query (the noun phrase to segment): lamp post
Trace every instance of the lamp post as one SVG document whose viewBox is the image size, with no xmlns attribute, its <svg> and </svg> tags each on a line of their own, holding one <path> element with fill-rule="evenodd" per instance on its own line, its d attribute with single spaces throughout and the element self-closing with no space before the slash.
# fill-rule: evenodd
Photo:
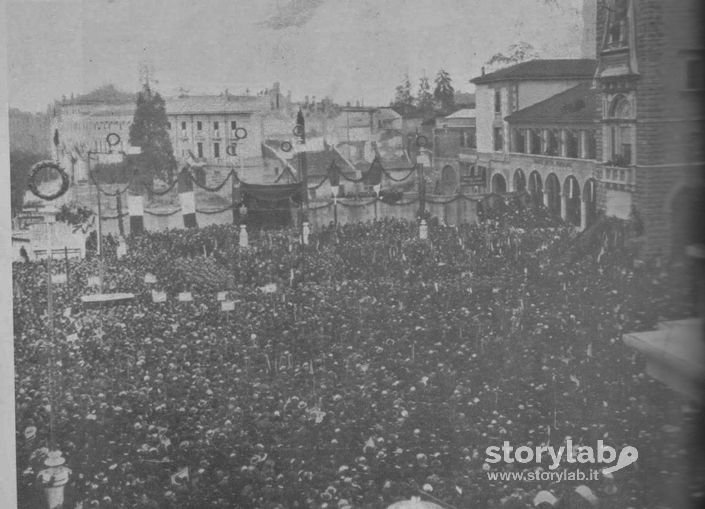
<svg viewBox="0 0 705 509">
<path fill-rule="evenodd" d="M 334 208 L 334 225 L 337 230 L 338 223 L 337 208 L 337 197 L 339 190 L 339 185 L 331 185 L 331 190 Z"/>
<path fill-rule="evenodd" d="M 45 468 L 38 473 L 38 479 L 44 493 L 49 509 L 58 509 L 63 505 L 64 497 L 64 489 L 69 480 L 71 470 L 63 465 L 65 461 L 62 457 L 62 453 L 57 449 L 54 418 L 56 410 L 55 396 L 55 390 L 56 367 L 54 338 L 52 268 L 53 246 L 52 220 L 47 215 L 46 222 L 47 282 L 47 334 L 49 341 L 49 382 L 48 386 L 49 412 L 49 451 L 48 456 L 44 464 Z M 65 194 L 68 189 L 69 178 L 61 167 L 56 162 L 42 161 L 33 166 L 30 172 L 29 181 L 30 191 L 38 197 L 48 201 L 53 201 Z M 43 170 L 51 170 L 59 174 L 62 182 L 60 189 L 54 193 L 46 194 L 40 190 L 42 179 L 39 173 Z"/>
<path fill-rule="evenodd" d="M 427 154 L 420 152 L 428 143 L 426 136 L 421 135 L 417 135 L 415 142 L 418 150 L 418 154 L 416 158 L 417 176 L 418 183 L 419 209 L 420 220 L 419 227 L 419 238 L 422 240 L 426 240 L 428 236 L 428 228 L 426 220 L 425 199 L 426 189 L 425 185 L 424 164 L 427 160 L 430 164 L 430 160 Z"/>
</svg>

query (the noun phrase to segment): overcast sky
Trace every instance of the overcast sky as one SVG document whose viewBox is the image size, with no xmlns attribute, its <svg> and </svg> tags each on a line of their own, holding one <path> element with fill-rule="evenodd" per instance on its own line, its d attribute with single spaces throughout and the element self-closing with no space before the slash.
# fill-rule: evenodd
<svg viewBox="0 0 705 509">
<path fill-rule="evenodd" d="M 283 93 L 291 90 L 294 100 L 308 95 L 321 98 L 327 95 L 340 102 L 363 100 L 366 105 L 388 104 L 405 73 L 409 73 L 415 91 L 419 75 L 425 73 L 432 78 L 441 66 L 450 73 L 456 90 L 472 91 L 468 80 L 480 73 L 480 68 L 489 57 L 522 40 L 532 44 L 543 58 L 580 57 L 581 11 L 582 0 L 562 0 L 546 5 L 544 0 L 70 0 L 41 1 L 29 0 L 7 3 L 8 68 L 11 106 L 31 111 L 43 111 L 49 103 L 63 95 L 84 93 L 109 82 L 128 92 L 138 90 L 140 66 L 145 63 L 151 66 L 158 91 L 170 96 L 182 89 L 191 93 L 219 93 L 227 88 L 231 93 L 256 92 L 280 81 Z"/>
</svg>

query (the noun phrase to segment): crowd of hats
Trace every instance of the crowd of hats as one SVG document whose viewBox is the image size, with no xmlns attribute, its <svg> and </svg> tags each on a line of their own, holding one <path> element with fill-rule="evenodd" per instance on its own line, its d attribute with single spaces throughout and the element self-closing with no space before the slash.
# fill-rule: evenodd
<svg viewBox="0 0 705 509">
<path fill-rule="evenodd" d="M 560 227 L 517 228 L 502 221 L 454 228 L 431 222 L 428 243 L 417 240 L 418 225 L 396 219 L 315 231 L 305 249 L 298 245 L 296 230 L 252 234 L 250 249 L 237 249 L 237 227 L 222 226 L 154 233 L 128 238 L 128 253 L 119 259 L 108 254 L 103 272 L 106 291 L 135 293 L 135 300 L 116 306 L 85 310 L 78 299 L 92 290 L 87 281 L 99 272 L 96 258 L 71 263 L 67 284 L 54 287 L 55 332 L 51 341 L 47 331 L 45 266 L 40 263 L 14 264 L 17 458 L 21 507 L 37 507 L 37 475 L 48 452 L 51 414 L 56 442 L 73 473 L 65 492 L 69 506 L 112 508 L 242 507 L 261 508 L 381 508 L 416 495 L 461 508 L 588 507 L 640 508 L 663 507 L 664 492 L 682 480 L 683 451 L 677 437 L 682 431 L 672 419 L 673 393 L 643 374 L 643 361 L 621 343 L 622 332 L 654 328 L 658 319 L 686 317 L 692 312 L 685 270 L 635 263 L 627 245 L 606 234 L 576 260 L 558 263 L 575 242 L 576 232 Z M 516 445 L 563 444 L 569 436 L 576 445 L 594 445 L 599 438 L 618 450 L 626 444 L 639 448 L 639 461 L 608 479 L 579 483 L 493 481 L 487 471 L 548 470 L 548 464 L 488 464 L 484 448 L 507 440 Z M 186 275 L 199 259 L 216 270 L 191 278 Z M 223 312 L 216 290 L 227 290 L 235 310 Z M 216 289 L 213 282 L 227 273 L 235 283 Z M 170 295 L 164 303 L 151 301 L 155 288 Z M 175 293 L 190 291 L 194 300 L 181 303 Z M 57 370 L 50 376 L 49 357 L 53 355 Z M 145 283 L 145 274 L 154 274 L 156 282 Z"/>
</svg>

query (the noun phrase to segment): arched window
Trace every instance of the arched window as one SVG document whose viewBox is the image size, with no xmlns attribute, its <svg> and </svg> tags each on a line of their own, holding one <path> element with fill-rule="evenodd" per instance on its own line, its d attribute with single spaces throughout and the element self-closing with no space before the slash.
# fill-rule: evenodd
<svg viewBox="0 0 705 509">
<path fill-rule="evenodd" d="M 633 111 L 631 103 L 626 97 L 619 95 L 613 99 L 608 112 L 609 118 L 619 121 L 611 124 L 609 130 L 609 135 L 610 159 L 613 165 L 621 167 L 633 164 L 634 126 L 632 122 L 633 118 Z"/>
<path fill-rule="evenodd" d="M 609 117 L 613 119 L 628 119 L 632 118 L 632 110 L 631 105 L 628 99 L 624 95 L 620 95 L 614 98 L 610 106 L 609 113 Z"/>
</svg>

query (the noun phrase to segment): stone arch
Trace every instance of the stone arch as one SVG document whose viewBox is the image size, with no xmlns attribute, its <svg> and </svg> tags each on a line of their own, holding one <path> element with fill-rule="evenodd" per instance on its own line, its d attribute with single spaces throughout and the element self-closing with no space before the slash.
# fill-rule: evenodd
<svg viewBox="0 0 705 509">
<path fill-rule="evenodd" d="M 524 172 L 521 168 L 517 168 L 514 173 L 513 180 L 513 192 L 522 192 L 526 191 L 527 187 L 527 181 L 526 176 Z"/>
<path fill-rule="evenodd" d="M 500 173 L 496 173 L 492 176 L 491 183 L 491 192 L 499 194 L 506 193 L 507 191 L 507 185 L 505 177 Z"/>
<path fill-rule="evenodd" d="M 583 219 L 583 223 L 587 229 L 594 224 L 597 218 L 597 182 L 591 178 L 585 181 L 582 191 L 582 199 L 584 203 L 584 212 L 585 216 Z"/>
<path fill-rule="evenodd" d="M 530 173 L 528 181 L 528 191 L 531 197 L 534 206 L 539 206 L 543 204 L 543 183 L 541 175 L 538 171 L 535 170 Z"/>
<path fill-rule="evenodd" d="M 609 106 L 608 114 L 609 118 L 616 119 L 628 119 L 632 118 L 633 114 L 632 110 L 631 103 L 627 97 L 622 94 L 620 94 L 614 97 Z"/>
<path fill-rule="evenodd" d="M 705 214 L 705 187 L 701 185 L 679 185 L 669 195 L 669 210 L 671 242 L 671 257 L 678 258 L 684 256 L 686 247 L 692 244 L 705 244 L 705 235 L 701 224 L 702 218 Z"/>
<path fill-rule="evenodd" d="M 440 183 L 440 193 L 448 195 L 449 194 L 455 194 L 457 190 L 458 184 L 458 174 L 455 168 L 451 165 L 447 165 L 442 168 L 441 172 Z"/>
<path fill-rule="evenodd" d="M 555 173 L 551 173 L 546 177 L 545 186 L 545 191 L 547 194 L 547 207 L 550 213 L 559 217 L 561 212 L 561 188 L 560 181 Z"/>
<path fill-rule="evenodd" d="M 565 178 L 563 187 L 564 191 L 565 209 L 565 219 L 567 223 L 576 226 L 581 226 L 581 195 L 579 183 L 575 176 L 570 175 Z"/>
</svg>

